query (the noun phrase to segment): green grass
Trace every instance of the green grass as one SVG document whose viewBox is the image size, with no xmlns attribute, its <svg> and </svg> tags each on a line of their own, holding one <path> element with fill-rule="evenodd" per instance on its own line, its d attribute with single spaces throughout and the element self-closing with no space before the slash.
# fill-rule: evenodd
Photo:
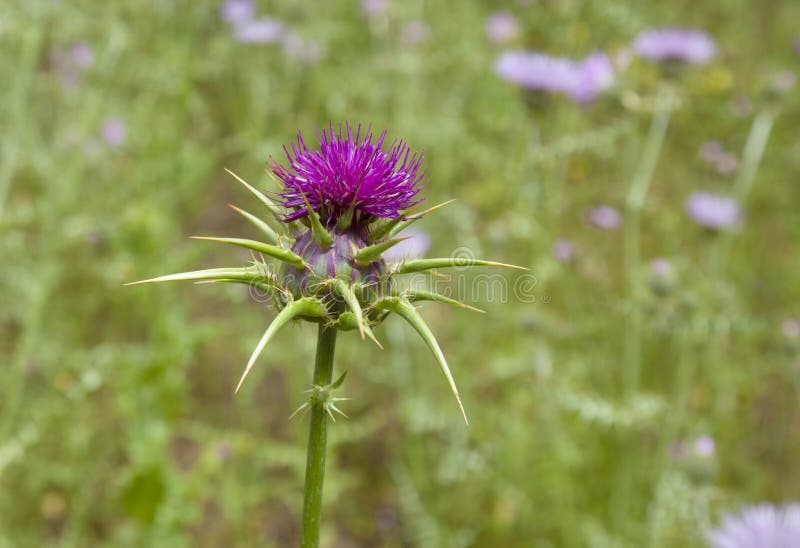
<svg viewBox="0 0 800 548">
<path fill-rule="evenodd" d="M 324 546 L 699 546 L 720 512 L 750 502 L 800 500 L 799 345 L 780 335 L 781 321 L 800 314 L 799 140 L 797 91 L 777 100 L 764 92 L 775 71 L 800 69 L 800 58 L 790 50 L 800 6 L 791 0 L 645 3 L 545 1 L 509 6 L 526 32 L 513 46 L 578 56 L 597 48 L 617 51 L 648 25 L 681 24 L 706 27 L 722 47 L 719 59 L 677 81 L 678 99 L 641 213 L 641 270 L 625 259 L 624 229 L 607 233 L 585 225 L 584 210 L 601 202 L 621 209 L 642 153 L 660 80 L 659 70 L 637 59 L 621 77 L 616 91 L 583 111 L 560 97 L 536 105 L 491 72 L 500 49 L 485 42 L 483 23 L 496 7 L 490 2 L 394 2 L 390 17 L 367 22 L 355 2 L 261 2 L 260 10 L 320 44 L 322 59 L 307 67 L 285 57 L 278 46 L 240 46 L 217 15 L 217 2 L 9 2 L 0 5 L 0 367 L 0 546 L 283 546 L 297 544 L 308 418 L 288 419 L 311 381 L 315 328 L 304 324 L 281 332 L 237 396 L 233 392 L 251 350 L 274 313 L 238 287 L 173 285 L 123 287 L 123 283 L 167 273 L 245 263 L 247 252 L 186 239 L 195 234 L 254 237 L 253 227 L 225 205 L 258 206 L 224 168 L 271 189 L 262 166 L 296 135 L 333 120 L 370 123 L 426 151 L 426 202 L 458 201 L 417 224 L 432 235 L 434 257 L 467 245 L 476 255 L 532 268 L 536 302 L 471 300 L 486 316 L 429 303 L 421 311 L 440 338 L 472 423 L 466 428 L 433 359 L 404 323 L 394 318 L 376 331 L 385 351 L 345 333 L 337 344 L 336 371 L 347 370 L 345 419 L 330 427 L 323 527 Z M 718 176 L 698 158 L 700 144 L 715 138 L 740 156 L 758 112 L 775 112 L 775 124 L 746 199 L 746 221 L 734 235 L 710 234 L 686 219 L 683 201 L 695 189 L 728 192 L 735 178 Z M 85 40 L 95 52 L 94 64 L 73 88 L 61 85 L 50 52 Z M 717 454 L 708 461 L 676 461 L 668 456 L 673 441 L 713 435 Z M 118 151 L 100 145 L 99 130 L 108 116 L 125 119 L 128 139 Z M 640 317 L 639 381 L 631 388 L 626 357 L 631 317 Z M 668 257 L 677 274 L 671 287 L 654 291 L 648 264 L 653 257 Z M 431 26 L 429 41 L 410 48 L 399 42 L 404 24 L 418 18 Z M 551 243 L 561 236 L 575 241 L 579 253 L 570 265 L 552 259 Z M 744 95 L 755 112 L 737 117 L 730 104 Z"/>
</svg>

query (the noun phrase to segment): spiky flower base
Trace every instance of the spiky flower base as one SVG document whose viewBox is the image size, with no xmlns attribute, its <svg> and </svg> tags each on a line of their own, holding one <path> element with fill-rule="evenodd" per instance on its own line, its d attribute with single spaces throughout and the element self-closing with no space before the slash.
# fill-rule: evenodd
<svg viewBox="0 0 800 548">
<path fill-rule="evenodd" d="M 366 336 L 380 346 L 372 329 L 393 312 L 408 322 L 418 333 L 432 352 L 458 403 L 465 421 L 466 417 L 457 388 L 438 342 L 414 306 L 415 301 L 433 301 L 478 310 L 440 294 L 419 289 L 395 290 L 394 276 L 449 267 L 490 266 L 519 267 L 491 261 L 460 258 L 411 259 L 395 263 L 385 262 L 381 254 L 404 239 L 395 237 L 399 231 L 445 204 L 408 216 L 391 219 L 372 218 L 367 222 L 354 223 L 353 218 L 322 224 L 319 213 L 308 206 L 309 215 L 298 221 L 284 222 L 279 207 L 264 194 L 233 173 L 229 172 L 264 204 L 270 213 L 272 223 L 238 208 L 233 207 L 260 230 L 265 241 L 235 238 L 199 237 L 195 238 L 244 247 L 254 252 L 253 264 L 248 267 L 211 269 L 163 276 L 134 283 L 143 283 L 181 280 L 240 283 L 249 285 L 270 295 L 279 311 L 254 349 L 237 387 L 237 392 L 262 352 L 274 335 L 291 320 L 300 319 L 323 324 L 341 331 L 358 330 L 362 338 Z M 279 269 L 271 269 L 266 257 L 276 259 L 283 264 Z"/>
</svg>

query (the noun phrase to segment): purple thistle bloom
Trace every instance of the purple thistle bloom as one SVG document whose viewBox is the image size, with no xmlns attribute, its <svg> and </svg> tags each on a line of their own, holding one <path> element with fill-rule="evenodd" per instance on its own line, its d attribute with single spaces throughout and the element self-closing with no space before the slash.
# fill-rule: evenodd
<svg viewBox="0 0 800 548">
<path fill-rule="evenodd" d="M 512 40 L 519 36 L 520 32 L 520 27 L 518 22 L 514 16 L 507 12 L 497 12 L 487 19 L 485 27 L 485 32 L 488 39 L 491 43 L 496 44 L 504 43 Z"/>
<path fill-rule="evenodd" d="M 283 25 L 280 21 L 270 18 L 264 18 L 260 19 L 252 19 L 237 21 L 234 26 L 234 37 L 236 41 L 246 44 L 270 44 L 278 42 L 282 38 L 284 29 Z"/>
<path fill-rule="evenodd" d="M 689 197 L 686 203 L 686 210 L 689 215 L 694 221 L 703 226 L 714 229 L 722 229 L 730 227 L 736 224 L 740 218 L 740 207 L 738 202 L 732 198 L 706 192 L 696 192 Z"/>
<path fill-rule="evenodd" d="M 382 132 L 374 143 L 370 128 L 363 135 L 360 124 L 354 136 L 353 127 L 347 124 L 343 133 L 341 124 L 337 133 L 331 124 L 328 129 L 318 133 L 320 150 L 310 150 L 299 133 L 296 144 L 291 144 L 291 152 L 284 146 L 289 165 L 288 169 L 272 161 L 271 170 L 286 185 L 282 195 L 284 208 L 296 210 L 284 216 L 286 221 L 291 221 L 308 215 L 305 199 L 329 224 L 352 208 L 356 221 L 361 217 L 397 218 L 406 209 L 423 200 L 415 199 L 424 175 L 420 170 L 423 154 L 412 154 L 404 141 L 394 140 L 387 151 L 382 150 L 387 132 Z"/>
<path fill-rule="evenodd" d="M 709 61 L 716 53 L 716 45 L 709 35 L 703 31 L 694 29 L 670 28 L 656 28 L 646 30 L 639 34 L 634 43 L 634 47 L 640 57 L 653 61 L 680 61 L 692 64 L 703 64 Z"/>
<path fill-rule="evenodd" d="M 112 117 L 105 120 L 101 129 L 102 140 L 111 148 L 119 148 L 125 143 L 127 136 L 127 129 L 124 121 L 116 117 Z"/>
<path fill-rule="evenodd" d="M 552 252 L 556 259 L 561 262 L 569 262 L 574 257 L 575 251 L 574 243 L 566 239 L 558 239 L 553 243 Z"/>
<path fill-rule="evenodd" d="M 393 246 L 383 253 L 383 259 L 388 262 L 401 261 L 407 258 L 418 258 L 423 257 L 430 247 L 431 241 L 430 236 L 423 231 L 412 228 L 408 228 L 397 233 L 396 237 L 406 237 L 409 238 Z"/>
<path fill-rule="evenodd" d="M 253 0 L 227 0 L 220 6 L 220 17 L 225 21 L 231 23 L 236 23 L 252 19 L 255 14 L 256 8 L 255 4 Z"/>
<path fill-rule="evenodd" d="M 605 230 L 613 230 L 619 227 L 622 221 L 620 213 L 612 207 L 607 205 L 599 205 L 590 209 L 587 214 L 587 218 L 590 224 L 598 228 Z"/>
<path fill-rule="evenodd" d="M 570 96 L 575 103 L 583 104 L 593 101 L 599 93 L 609 88 L 614 80 L 613 68 L 606 54 L 599 52 L 595 52 L 579 62 L 561 57 L 554 57 L 537 52 L 505 51 L 497 60 L 495 70 L 501 78 L 532 90 L 564 93 Z"/>
<path fill-rule="evenodd" d="M 800 504 L 790 504 L 780 508 L 767 504 L 763 504 L 756 506 L 746 507 L 737 514 L 727 514 L 723 516 L 722 523 L 708 534 L 708 540 L 714 548 L 789 548 L 796 547 L 800 534 Z"/>
</svg>

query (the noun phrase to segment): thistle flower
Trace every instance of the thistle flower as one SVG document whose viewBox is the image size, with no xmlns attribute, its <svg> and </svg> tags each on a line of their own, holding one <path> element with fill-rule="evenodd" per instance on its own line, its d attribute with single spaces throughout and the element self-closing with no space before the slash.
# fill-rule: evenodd
<svg viewBox="0 0 800 548">
<path fill-rule="evenodd" d="M 740 221 L 740 207 L 738 202 L 732 198 L 707 192 L 695 192 L 687 199 L 686 206 L 686 210 L 689 216 L 697 223 L 708 228 L 715 229 L 723 229 L 732 227 Z"/>
<path fill-rule="evenodd" d="M 285 148 L 287 166 L 271 160 L 269 167 L 281 186 L 277 202 L 232 173 L 270 212 L 268 219 L 234 208 L 258 228 L 265 241 L 236 238 L 197 237 L 202 239 L 244 247 L 258 254 L 250 267 L 220 268 L 164 276 L 136 283 L 181 280 L 244 283 L 265 292 L 272 297 L 279 312 L 252 353 L 239 384 L 243 382 L 265 347 L 279 329 L 292 319 L 304 319 L 341 331 L 358 330 L 362 338 L 366 335 L 380 346 L 372 330 L 393 312 L 411 324 L 431 350 L 463 412 L 463 407 L 451 373 L 436 339 L 413 305 L 417 301 L 431 301 L 471 308 L 446 296 L 422 289 L 399 290 L 396 280 L 400 275 L 450 267 L 485 266 L 512 266 L 496 262 L 460 257 L 423 259 L 388 253 L 406 239 L 396 235 L 419 219 L 447 203 L 416 213 L 421 200 L 417 197 L 425 174 L 421 171 L 422 154 L 413 153 L 403 141 L 395 140 L 386 148 L 386 132 L 375 138 L 369 129 L 354 128 L 348 124 L 335 130 L 332 125 L 318 133 L 319 149 L 309 148 L 300 134 L 290 148 Z M 280 269 L 273 271 L 263 256 L 281 261 Z"/>
<path fill-rule="evenodd" d="M 693 64 L 705 64 L 716 54 L 716 45 L 712 38 L 704 31 L 695 29 L 671 28 L 654 28 L 646 30 L 639 34 L 634 43 L 634 48 L 640 57 L 652 61 L 662 62 L 675 61 Z"/>
<path fill-rule="evenodd" d="M 800 504 L 789 504 L 783 507 L 777 507 L 767 504 L 761 504 L 756 506 L 746 507 L 737 514 L 727 514 L 723 516 L 722 523 L 708 534 L 708 539 L 713 548 L 790 548 L 797 545 L 797 541 L 800 537 Z"/>
</svg>

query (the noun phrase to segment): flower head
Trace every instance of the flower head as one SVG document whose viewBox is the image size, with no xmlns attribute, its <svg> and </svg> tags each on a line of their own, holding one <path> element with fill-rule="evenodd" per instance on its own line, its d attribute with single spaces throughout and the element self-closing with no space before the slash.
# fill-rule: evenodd
<svg viewBox="0 0 800 548">
<path fill-rule="evenodd" d="M 622 218 L 619 212 L 614 208 L 608 205 L 603 204 L 590 208 L 587 213 L 587 219 L 590 224 L 598 228 L 605 230 L 613 230 L 619 227 L 622 221 Z"/>
<path fill-rule="evenodd" d="M 737 514 L 727 514 L 723 516 L 722 523 L 708 534 L 708 540 L 714 548 L 790 548 L 797 545 L 797 541 L 800 537 L 800 504 L 790 504 L 781 508 L 766 504 L 761 504 L 757 506 L 746 507 Z"/>
<path fill-rule="evenodd" d="M 703 64 L 709 61 L 716 53 L 716 45 L 712 38 L 704 31 L 695 29 L 671 28 L 656 28 L 646 30 L 639 34 L 634 43 L 635 50 L 642 58 L 653 61 L 679 61 L 694 64 Z"/>
<path fill-rule="evenodd" d="M 319 150 L 310 150 L 299 133 L 296 144 L 291 144 L 291 151 L 284 147 L 289 164 L 288 169 L 272 161 L 272 172 L 283 182 L 282 205 L 290 211 L 284 218 L 289 221 L 308 216 L 306 201 L 328 224 L 351 212 L 357 220 L 369 220 L 376 217 L 393 219 L 401 216 L 402 212 L 421 201 L 416 199 L 424 173 L 420 170 L 423 154 L 412 154 L 405 142 L 396 140 L 384 151 L 386 132 L 381 133 L 374 141 L 370 130 L 357 127 L 354 134 L 353 127 L 348 124 L 343 129 L 340 125 L 337 132 L 331 124 L 328 129 L 318 132 Z"/>
<path fill-rule="evenodd" d="M 262 18 L 260 19 L 246 19 L 235 21 L 234 26 L 234 39 L 239 42 L 245 44 L 271 44 L 279 42 L 283 36 L 284 32 L 284 27 L 283 23 L 275 19 L 269 18 Z"/>
<path fill-rule="evenodd" d="M 728 228 L 736 224 L 740 219 L 740 207 L 738 202 L 734 199 L 726 196 L 705 192 L 695 192 L 688 199 L 686 203 L 686 211 L 693 220 L 699 224 L 708 228 L 717 229 L 723 229 Z"/>
<path fill-rule="evenodd" d="M 494 14 L 487 19 L 485 26 L 485 32 L 488 39 L 491 43 L 498 44 L 510 41 L 516 38 L 520 33 L 520 26 L 516 18 L 508 12 L 502 11 Z"/>
<path fill-rule="evenodd" d="M 575 103 L 584 104 L 593 101 L 599 93 L 606 90 L 613 84 L 614 78 L 613 68 L 606 54 L 601 52 L 595 52 L 578 62 L 562 57 L 555 57 L 536 52 L 506 51 L 497 60 L 495 70 L 501 78 L 531 90 L 567 94 Z"/>
</svg>

